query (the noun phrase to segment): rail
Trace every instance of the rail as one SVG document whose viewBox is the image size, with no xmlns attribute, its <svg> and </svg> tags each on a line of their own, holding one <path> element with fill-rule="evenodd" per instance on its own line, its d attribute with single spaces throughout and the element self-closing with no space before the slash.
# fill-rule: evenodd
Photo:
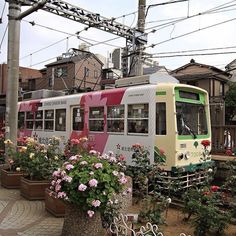
<svg viewBox="0 0 236 236">
<path fill-rule="evenodd" d="M 232 151 L 236 149 L 236 126 L 221 126 L 213 125 L 212 128 L 212 154 L 216 154 L 217 153 L 222 154 L 226 152 L 227 150 L 231 150 Z"/>
</svg>

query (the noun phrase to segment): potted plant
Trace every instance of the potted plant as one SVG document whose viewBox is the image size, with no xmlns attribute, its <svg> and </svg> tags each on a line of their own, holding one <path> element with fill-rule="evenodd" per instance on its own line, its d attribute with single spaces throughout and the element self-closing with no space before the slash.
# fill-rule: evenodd
<svg viewBox="0 0 236 236">
<path fill-rule="evenodd" d="M 5 145 L 4 140 L 5 142 L 5 137 L 4 133 L 0 133 L 0 164 L 4 164 L 5 162 L 5 155 L 4 157 L 5 151 Z"/>
<path fill-rule="evenodd" d="M 19 159 L 16 151 L 15 151 L 13 143 L 12 143 L 9 139 L 4 141 L 4 145 L 6 145 L 6 154 L 5 152 L 6 157 L 5 164 L 4 168 L 1 169 L 1 185 L 6 188 L 20 188 L 20 181 L 21 177 L 25 174 L 21 171 L 20 164 L 20 159 Z"/>
<path fill-rule="evenodd" d="M 114 197 L 114 195 L 122 192 L 127 180 L 123 172 L 123 164 L 111 153 L 105 155 L 101 155 L 94 150 L 86 151 L 86 148 L 82 148 L 78 154 L 70 156 L 66 162 L 56 171 L 53 174 L 53 178 L 50 189 L 56 194 L 57 198 L 63 199 L 66 204 L 66 213 L 62 233 L 62 235 L 70 236 L 71 235 L 76 236 L 89 235 L 91 236 L 104 235 L 104 231 L 102 227 L 101 214 L 103 214 L 110 202 Z M 86 140 L 82 141 L 80 140 L 82 147 Z"/>
<path fill-rule="evenodd" d="M 52 174 L 54 170 L 58 168 L 62 162 L 63 156 L 60 150 L 59 145 L 60 139 L 56 137 L 52 137 L 49 141 L 49 144 L 46 145 L 38 143 L 36 139 L 30 138 L 25 139 L 25 145 L 19 148 L 18 156 L 20 160 L 21 169 L 28 175 L 21 178 L 21 186 L 20 188 L 22 196 L 29 200 L 39 200 L 45 198 L 45 190 L 50 184 L 50 179 Z"/>
</svg>

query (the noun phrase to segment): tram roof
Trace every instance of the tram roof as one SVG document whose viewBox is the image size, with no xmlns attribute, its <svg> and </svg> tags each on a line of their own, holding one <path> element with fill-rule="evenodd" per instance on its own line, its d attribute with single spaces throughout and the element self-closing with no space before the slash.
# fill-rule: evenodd
<svg viewBox="0 0 236 236">
<path fill-rule="evenodd" d="M 123 78 L 124 79 L 119 79 L 115 81 L 115 86 L 116 88 L 123 87 L 133 86 L 145 84 L 150 84 L 169 83 L 179 83 L 179 81 L 174 77 L 165 72 L 157 72 L 152 74 L 139 76 Z"/>
</svg>

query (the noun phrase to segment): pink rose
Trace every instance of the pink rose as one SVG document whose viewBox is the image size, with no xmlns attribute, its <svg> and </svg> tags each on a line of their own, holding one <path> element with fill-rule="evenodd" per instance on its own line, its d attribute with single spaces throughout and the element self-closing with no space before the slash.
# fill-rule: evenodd
<svg viewBox="0 0 236 236">
<path fill-rule="evenodd" d="M 123 176 L 119 179 L 119 182 L 122 184 L 126 184 L 127 183 L 127 179 Z"/>
<path fill-rule="evenodd" d="M 78 188 L 79 191 L 85 191 L 87 188 L 87 186 L 83 184 L 80 184 Z"/>
<path fill-rule="evenodd" d="M 67 164 L 66 167 L 67 170 L 70 170 L 74 168 L 75 167 L 71 164 Z"/>
<path fill-rule="evenodd" d="M 93 166 L 97 169 L 98 169 L 103 167 L 102 163 L 97 163 Z"/>
<path fill-rule="evenodd" d="M 92 202 L 92 206 L 97 207 L 99 207 L 101 203 L 99 200 L 93 200 Z"/>
<path fill-rule="evenodd" d="M 92 187 L 97 187 L 98 181 L 95 179 L 91 179 L 89 182 L 89 186 Z"/>
<path fill-rule="evenodd" d="M 87 213 L 90 218 L 92 218 L 94 214 L 94 211 L 90 210 L 88 210 Z"/>
</svg>

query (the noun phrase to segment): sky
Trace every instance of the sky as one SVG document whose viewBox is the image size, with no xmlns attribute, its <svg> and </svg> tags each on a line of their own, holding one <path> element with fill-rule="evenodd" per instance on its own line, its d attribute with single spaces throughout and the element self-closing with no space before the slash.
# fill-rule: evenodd
<svg viewBox="0 0 236 236">
<path fill-rule="evenodd" d="M 173 0 L 146 0 L 146 9 L 145 30 L 148 36 L 145 52 L 152 56 L 154 60 L 158 61 L 160 66 L 164 66 L 168 69 L 172 70 L 189 63 L 192 58 L 199 63 L 210 65 L 218 68 L 224 70 L 225 66 L 236 58 L 236 0 L 194 0 L 162 5 Z M 66 52 L 71 48 L 78 48 L 80 44 L 85 42 L 90 43 L 90 51 L 94 53 L 98 53 L 106 57 L 117 47 L 123 47 L 127 44 L 124 38 L 117 38 L 117 36 L 97 29 L 91 28 L 83 30 L 87 26 L 42 10 L 39 10 L 26 17 L 21 21 L 20 54 L 20 66 L 41 69 L 47 64 L 56 60 L 57 57 Z M 100 15 L 107 18 L 115 17 L 117 21 L 130 27 L 136 27 L 138 15 L 138 0 L 64 0 L 69 3 Z M 7 61 L 7 25 L 8 3 L 2 0 L 0 2 L 0 11 L 2 22 L 0 25 L 0 63 L 6 63 Z M 80 39 L 72 35 L 79 31 Z M 20 11 L 24 12 L 28 7 L 22 7 Z M 33 20 L 35 25 L 30 24 Z M 148 7 L 150 5 L 156 5 Z"/>
</svg>

